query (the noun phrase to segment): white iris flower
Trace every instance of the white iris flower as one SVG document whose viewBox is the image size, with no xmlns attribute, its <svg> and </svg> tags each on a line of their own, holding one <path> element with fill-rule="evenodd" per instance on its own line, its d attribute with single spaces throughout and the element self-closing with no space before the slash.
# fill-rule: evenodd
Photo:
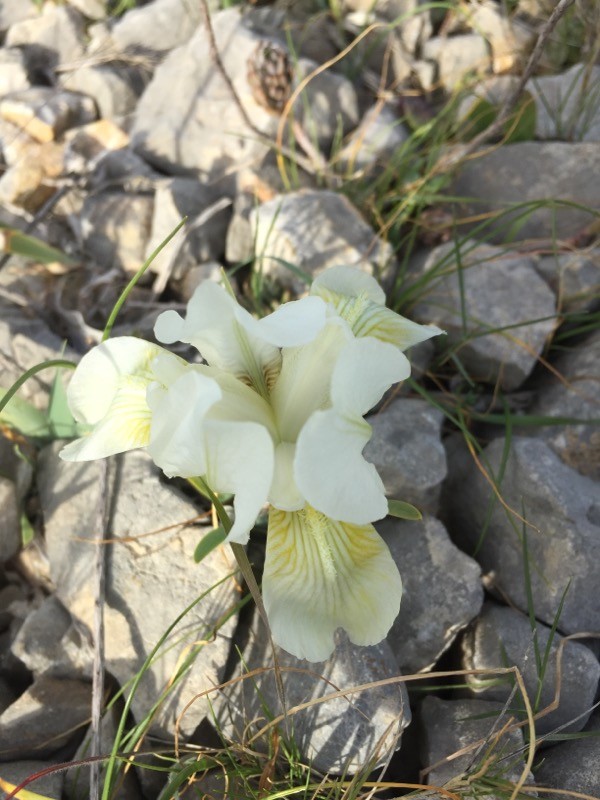
<svg viewBox="0 0 600 800">
<path fill-rule="evenodd" d="M 364 416 L 393 384 L 408 377 L 411 368 L 402 350 L 442 331 L 432 326 L 419 326 L 386 309 L 384 294 L 374 279 L 356 270 L 338 266 L 315 279 L 309 297 L 282 306 L 264 319 L 256 320 L 221 287 L 208 281 L 200 285 L 189 304 L 185 320 L 173 310 L 159 315 L 154 332 L 162 343 L 187 342 L 196 347 L 209 365 L 190 364 L 158 346 L 130 337 L 115 338 L 98 346 L 82 359 L 68 389 L 69 404 L 76 419 L 90 425 L 90 434 L 64 447 L 61 457 L 74 461 L 94 459 L 144 446 L 167 476 L 203 477 L 214 492 L 234 493 L 235 522 L 227 539 L 245 544 L 258 514 L 267 501 L 271 504 L 263 585 L 264 602 L 276 642 L 296 656 L 319 662 L 331 654 L 335 629 L 342 626 L 355 644 L 373 644 L 383 639 L 398 613 L 402 589 L 399 573 L 388 549 L 371 524 L 388 513 L 383 484 L 374 466 L 361 455 L 372 431 Z"/>
</svg>

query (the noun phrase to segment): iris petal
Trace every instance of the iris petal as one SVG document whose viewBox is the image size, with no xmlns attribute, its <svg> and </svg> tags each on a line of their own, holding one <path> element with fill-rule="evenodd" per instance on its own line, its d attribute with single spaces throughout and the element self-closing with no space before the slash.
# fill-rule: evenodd
<svg viewBox="0 0 600 800">
<path fill-rule="evenodd" d="M 402 588 L 399 572 L 386 545 L 371 525 L 359 526 L 336 522 L 308 507 L 301 511 L 288 513 L 274 509 L 270 510 L 266 558 L 263 576 L 263 597 L 275 642 L 295 656 L 313 661 L 324 661 L 334 649 L 334 633 L 338 626 L 346 630 L 351 641 L 359 645 L 373 645 L 385 637 L 399 611 Z"/>
</svg>

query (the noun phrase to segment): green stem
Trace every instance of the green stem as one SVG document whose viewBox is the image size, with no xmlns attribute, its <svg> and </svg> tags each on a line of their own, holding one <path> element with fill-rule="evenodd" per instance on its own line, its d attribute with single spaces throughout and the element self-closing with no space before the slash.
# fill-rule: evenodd
<svg viewBox="0 0 600 800">
<path fill-rule="evenodd" d="M 4 409 L 16 393 L 27 380 L 35 374 L 49 368 L 64 368 L 75 369 L 77 365 L 73 362 L 65 359 L 54 359 L 40 363 L 29 369 L 11 386 L 0 400 L 0 412 Z"/>
</svg>

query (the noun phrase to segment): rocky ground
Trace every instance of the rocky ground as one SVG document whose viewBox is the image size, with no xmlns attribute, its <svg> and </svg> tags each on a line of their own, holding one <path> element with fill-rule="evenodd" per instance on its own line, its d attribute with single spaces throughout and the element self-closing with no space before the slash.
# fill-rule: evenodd
<svg viewBox="0 0 600 800">
<path fill-rule="evenodd" d="M 312 666 L 281 653 L 283 672 L 288 707 L 381 679 L 443 670 L 454 675 L 383 685 L 309 707 L 294 716 L 294 738 L 301 760 L 320 772 L 351 773 L 390 761 L 386 781 L 423 780 L 434 787 L 486 765 L 487 777 L 517 780 L 525 767 L 527 726 L 501 734 L 510 716 L 525 719 L 522 695 L 497 670 L 517 666 L 535 713 L 539 749 L 527 783 L 600 795 L 600 743 L 593 735 L 561 741 L 557 734 L 598 731 L 600 504 L 600 247 L 600 67 L 596 63 L 600 22 L 595 3 L 579 0 L 554 31 L 505 131 L 445 172 L 435 167 L 489 123 L 516 83 L 554 2 L 471 0 L 436 9 L 408 0 L 252 4 L 222 9 L 212 0 L 209 29 L 202 1 L 154 0 L 119 17 L 109 15 L 104 0 L 3 0 L 0 4 L 0 216 L 5 253 L 0 272 L 0 385 L 6 390 L 26 369 L 48 358 L 74 358 L 99 341 L 108 314 L 127 281 L 185 214 L 188 223 L 156 258 L 119 318 L 114 331 L 150 337 L 158 310 L 183 306 L 199 282 L 231 267 L 240 292 L 257 311 L 306 290 L 300 270 L 311 277 L 333 263 L 357 264 L 378 276 L 403 314 L 447 330 L 445 340 L 411 350 L 414 379 L 373 415 L 368 457 L 378 466 L 390 495 L 416 504 L 424 514 L 420 523 L 388 519 L 377 526 L 398 563 L 406 587 L 400 615 L 384 643 L 359 649 L 341 638 L 330 661 Z M 69 464 L 58 460 L 60 426 L 46 414 L 52 376 L 47 371 L 27 382 L 19 395 L 43 412 L 25 433 L 0 416 L 0 778 L 13 783 L 56 763 L 86 758 L 89 740 L 98 513 L 105 485 L 109 503 L 105 604 L 107 696 L 116 699 L 104 716 L 101 752 L 110 752 L 129 684 L 175 619 L 202 592 L 207 596 L 180 621 L 144 672 L 131 702 L 127 724 L 147 722 L 141 751 L 173 750 L 173 740 L 214 746 L 215 732 L 255 751 L 275 746 L 273 737 L 251 739 L 280 707 L 271 670 L 216 690 L 220 683 L 273 663 L 265 632 L 242 598 L 231 555 L 222 547 L 197 566 L 193 550 L 210 521 L 183 486 L 159 480 L 150 459 L 140 451 L 114 460 L 104 484 L 101 463 Z M 48 774 L 31 787 L 51 799 L 88 797 L 88 767 Z M 169 776 L 137 765 L 125 774 L 118 796 L 132 800 L 158 798 Z M 238 796 L 212 773 L 185 796 Z M 21 233 L 59 249 L 65 256 L 25 258 Z M 260 531 L 250 555 L 260 565 Z M 453 761 L 445 757 L 481 742 Z"/>
</svg>

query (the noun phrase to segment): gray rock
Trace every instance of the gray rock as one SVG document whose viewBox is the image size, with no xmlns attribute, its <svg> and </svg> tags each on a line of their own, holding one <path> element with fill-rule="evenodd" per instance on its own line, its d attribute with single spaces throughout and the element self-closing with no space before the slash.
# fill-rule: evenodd
<svg viewBox="0 0 600 800">
<path fill-rule="evenodd" d="M 600 428 L 597 422 L 600 418 L 600 331 L 595 331 L 585 340 L 571 350 L 564 353 L 557 360 L 555 366 L 560 379 L 555 375 L 548 375 L 540 382 L 536 399 L 529 412 L 545 416 L 557 416 L 585 420 L 590 420 L 589 424 L 550 426 L 536 429 L 537 434 L 543 438 L 564 462 L 584 475 L 600 481 Z M 596 424 L 591 423 L 595 418 Z"/>
<path fill-rule="evenodd" d="M 529 52 L 535 39 L 535 34 L 519 20 L 515 20 L 514 15 L 509 15 L 506 10 L 496 5 L 490 0 L 484 0 L 484 2 L 468 8 L 467 13 L 469 26 L 488 41 L 492 54 L 492 68 L 495 73 L 504 73 L 510 70 L 517 71 L 522 65 L 525 53 Z"/>
<path fill-rule="evenodd" d="M 150 237 L 146 246 L 146 258 L 150 255 L 172 231 L 185 215 L 189 218 L 185 226 L 158 255 L 149 269 L 158 274 L 170 273 L 176 279 L 181 279 L 191 267 L 200 262 L 215 260 L 223 255 L 225 238 L 231 215 L 230 201 L 225 207 L 220 188 L 203 184 L 192 178 L 180 177 L 161 181 L 157 184 Z"/>
<path fill-rule="evenodd" d="M 548 139 L 568 141 L 600 142 L 600 66 L 576 64 L 562 74 L 556 75 L 544 75 L 530 79 L 526 87 L 536 102 L 536 135 L 538 139 Z"/>
<path fill-rule="evenodd" d="M 579 311 L 590 311 L 600 304 L 600 249 L 595 248 L 588 251 L 560 252 L 552 255 L 545 255 L 537 258 L 536 267 L 540 275 L 546 280 L 557 296 L 560 309 L 568 312 Z"/>
<path fill-rule="evenodd" d="M 76 9 L 86 17 L 91 20 L 101 20 L 107 17 L 107 8 L 105 0 L 68 0 L 69 5 L 70 5 Z"/>
<path fill-rule="evenodd" d="M 34 675 L 46 674 L 58 678 L 91 678 L 93 654 L 90 641 L 83 630 L 77 628 L 68 612 L 60 601 L 51 595 L 36 609 L 29 614 L 15 637 L 11 648 L 13 655 L 20 659 Z"/>
<path fill-rule="evenodd" d="M 438 78 L 443 87 L 448 90 L 452 90 L 459 86 L 470 73 L 482 74 L 490 70 L 490 57 L 487 44 L 484 38 L 477 34 L 466 34 L 447 37 L 436 36 L 429 39 L 422 48 L 422 58 L 436 62 L 438 66 Z"/>
<path fill-rule="evenodd" d="M 10 706 L 0 716 L 0 760 L 39 758 L 50 756 L 69 743 L 85 725 L 89 721 L 91 704 L 91 684 L 75 680 L 62 680 L 42 675 Z"/>
<path fill-rule="evenodd" d="M 57 66 L 78 60 L 84 55 L 84 17 L 73 8 L 52 3 L 44 3 L 39 14 L 16 23 L 11 26 L 6 36 L 5 45 L 10 46 L 23 46 L 30 72 L 51 73 Z"/>
<path fill-rule="evenodd" d="M 335 138 L 344 135 L 358 125 L 360 118 L 357 93 L 353 83 L 342 75 L 326 70 L 314 76 L 304 89 L 300 98 L 293 106 L 293 115 L 300 123 L 309 141 L 323 152 L 327 152 Z M 308 59 L 299 59 L 295 69 L 295 83 L 299 82 L 306 76 L 312 73 L 319 65 Z"/>
<path fill-rule="evenodd" d="M 560 205 L 561 200 L 596 209 L 600 208 L 600 186 L 595 178 L 600 171 L 600 148 L 594 143 L 524 142 L 505 145 L 477 154 L 462 165 L 449 190 L 454 197 L 466 198 L 457 205 L 457 211 L 461 216 L 490 214 L 497 215 L 502 211 L 508 212 L 496 217 L 485 234 L 492 241 L 504 242 L 508 237 L 533 238 L 566 239 L 595 221 L 594 211 Z M 510 206 L 551 199 L 553 204 L 536 208 L 521 208 L 509 211 Z M 465 226 L 465 231 L 479 225 L 479 221 Z M 514 227 L 518 217 L 518 229 Z"/>
<path fill-rule="evenodd" d="M 207 32 L 200 26 L 188 43 L 172 50 L 156 70 L 137 107 L 132 133 L 135 148 L 149 161 L 168 171 L 196 170 L 202 177 L 214 180 L 227 174 L 242 163 L 262 158 L 270 147 L 246 123 L 240 110 L 232 98 L 230 90 L 208 54 L 210 50 Z M 277 117 L 258 104 L 252 94 L 247 77 L 247 63 L 262 38 L 249 28 L 252 12 L 242 16 L 238 7 L 213 14 L 212 21 L 218 50 L 225 70 L 231 79 L 252 125 L 268 136 L 274 136 L 278 122 Z"/>
<path fill-rule="evenodd" d="M 13 608 L 13 603 L 23 604 L 27 601 L 22 587 L 14 583 L 9 583 L 0 590 L 0 631 L 4 631 L 8 629 L 13 621 L 14 617 Z"/>
<path fill-rule="evenodd" d="M 0 97 L 1 97 L 11 92 L 23 90 L 29 87 L 29 83 L 25 61 L 22 51 L 17 48 L 2 48 L 0 51 Z"/>
<path fill-rule="evenodd" d="M 209 592 L 176 628 L 158 657 L 145 673 L 132 702 L 132 712 L 138 721 L 145 717 L 187 656 L 197 653 L 193 664 L 174 687 L 154 718 L 151 730 L 158 735 L 172 736 L 177 726 L 181 736 L 189 736 L 208 711 L 208 700 L 198 695 L 221 682 L 235 618 L 222 619 L 236 604 L 238 596 L 233 579 L 226 578 L 234 569 L 229 552 L 223 547 L 213 552 L 198 567 L 192 557 L 198 538 L 190 530 L 179 532 L 172 526 L 197 517 L 197 508 L 173 489 L 159 483 L 158 472 L 144 451 L 135 451 L 120 458 L 110 485 L 115 487 L 111 535 L 120 540 L 106 547 L 107 575 L 105 620 L 107 669 L 124 686 L 139 669 L 170 624 L 203 592 Z M 40 457 L 39 484 L 50 563 L 59 598 L 79 622 L 92 629 L 94 569 L 91 553 L 96 549 L 84 540 L 95 537 L 100 463 L 67 463 L 59 460 L 54 447 L 43 450 Z M 196 698 L 178 721 L 178 717 L 192 698 Z M 213 627 L 223 622 L 213 639 Z M 158 531 L 147 539 L 140 535 Z M 78 540 L 68 532 L 77 532 Z"/>
<path fill-rule="evenodd" d="M 364 450 L 365 458 L 376 466 L 384 484 L 387 496 L 415 504 L 422 512 L 436 513 L 442 484 L 447 472 L 445 451 L 440 438 L 443 413 L 424 400 L 409 398 L 398 398 L 368 419 L 373 431 L 372 437 Z"/>
<path fill-rule="evenodd" d="M 497 763 L 491 762 L 486 775 L 515 781 L 520 778 L 524 768 L 523 737 L 520 729 L 504 732 L 498 739 L 498 733 L 508 721 L 502 710 L 502 706 L 495 702 L 475 699 L 443 700 L 433 696 L 427 696 L 421 705 L 420 714 L 424 735 L 422 750 L 422 760 L 427 767 L 436 766 L 427 775 L 428 785 L 441 786 L 461 775 L 477 772 L 481 768 L 483 759 L 491 755 L 490 750 L 498 757 Z M 467 752 L 451 760 L 446 760 L 465 748 L 469 748 Z"/>
<path fill-rule="evenodd" d="M 100 117 L 106 119 L 119 119 L 130 115 L 135 109 L 139 96 L 143 90 L 143 85 L 134 72 L 122 65 L 117 68 L 110 65 L 100 65 L 96 66 L 81 66 L 64 76 L 62 82 L 64 88 L 84 94 L 90 97 L 95 101 Z"/>
<path fill-rule="evenodd" d="M 600 665 L 591 651 L 584 645 L 575 641 L 565 641 L 558 633 L 553 636 L 549 651 L 547 649 L 551 634 L 551 629 L 538 622 L 534 634 L 528 616 L 516 610 L 489 602 L 485 604 L 482 612 L 462 639 L 463 669 L 494 669 L 516 665 L 522 675 L 527 693 L 536 713 L 549 707 L 560 690 L 558 707 L 536 720 L 536 734 L 541 735 L 560 729 L 561 733 L 580 731 L 589 719 L 600 677 Z M 512 690 L 512 684 L 492 686 L 478 675 L 467 676 L 467 681 L 474 691 L 485 691 L 485 699 L 507 702 Z M 536 663 L 536 644 L 542 661 L 549 652 L 543 675 L 539 672 Z M 511 706 L 521 708 L 523 704 L 519 689 Z M 557 670 L 560 657 L 560 672 Z M 560 686 L 556 683 L 560 675 Z M 543 678 L 541 690 L 539 684 Z"/>
<path fill-rule="evenodd" d="M 107 270 L 117 266 L 129 273 L 135 273 L 144 263 L 153 210 L 154 197 L 144 194 L 133 195 L 123 192 L 107 192 L 99 194 L 91 194 L 85 199 L 80 221 L 85 254 L 97 264 Z"/>
<path fill-rule="evenodd" d="M 536 781 L 539 785 L 564 790 L 561 794 L 543 793 L 550 800 L 556 800 L 565 796 L 564 791 L 569 793 L 577 792 L 597 796 L 600 792 L 600 727 L 600 712 L 596 709 L 584 731 L 594 733 L 588 737 L 558 744 L 550 749 L 544 751 L 543 760 L 538 759 L 539 766 L 534 767 Z"/>
<path fill-rule="evenodd" d="M 97 115 L 96 107 L 92 99 L 82 94 L 49 87 L 38 86 L 11 93 L 0 100 L 0 117 L 24 128 L 29 135 L 38 141 L 46 143 L 58 138 L 66 130 L 95 120 Z"/>
<path fill-rule="evenodd" d="M 460 247 L 460 262 L 455 243 L 443 244 L 433 250 L 415 277 L 428 276 L 429 280 L 412 313 L 413 318 L 420 322 L 434 322 L 447 332 L 447 341 L 456 347 L 456 355 L 474 379 L 499 384 L 508 391 L 518 388 L 533 369 L 549 335 L 554 328 L 555 301 L 553 293 L 537 273 L 533 259 L 512 251 L 467 240 Z M 495 329 L 503 329 L 495 333 L 485 333 Z"/>
<path fill-rule="evenodd" d="M 402 44 L 410 54 L 414 54 L 418 47 L 431 37 L 432 30 L 431 13 L 427 5 L 420 0 L 378 0 L 377 4 L 369 0 L 343 0 L 342 6 L 349 11 L 361 13 L 363 25 L 365 21 L 365 15 L 375 14 L 378 19 L 393 22 L 398 31 Z"/>
<path fill-rule="evenodd" d="M 355 266 L 384 278 L 390 276 L 393 254 L 391 246 L 379 238 L 347 198 L 328 190 L 302 190 L 283 195 L 279 195 L 250 212 L 252 235 L 260 267 L 264 273 L 273 277 L 285 287 L 299 294 L 306 290 L 306 283 L 280 262 L 289 262 L 313 278 L 331 265 L 342 264 Z"/>
<path fill-rule="evenodd" d="M 4 562 L 13 557 L 18 551 L 21 545 L 20 510 L 18 498 L 15 484 L 10 480 L 0 475 L 0 518 L 2 521 L 2 534 L 0 537 L 0 562 Z"/>
<path fill-rule="evenodd" d="M 443 652 L 452 644 L 458 633 L 478 614 L 484 599 L 478 564 L 455 546 L 451 541 L 443 525 L 433 517 L 425 517 L 422 522 L 408 522 L 389 518 L 376 525 L 378 532 L 383 536 L 399 568 L 403 582 L 403 596 L 399 614 L 387 638 L 403 673 L 413 673 L 431 668 Z"/>
<path fill-rule="evenodd" d="M 558 624 L 559 631 L 567 634 L 597 630 L 600 611 L 600 596 L 595 589 L 597 583 L 596 566 L 600 553 L 600 520 L 597 485 L 564 464 L 542 440 L 514 437 L 505 463 L 505 438 L 494 439 L 483 451 L 480 462 L 492 476 L 496 476 L 504 505 L 497 501 L 488 482 L 469 454 L 455 447 L 448 450 L 449 477 L 445 485 L 443 498 L 449 519 L 449 529 L 458 545 L 468 553 L 474 553 L 485 571 L 490 572 L 490 582 L 519 609 L 527 611 L 528 605 L 522 537 L 526 533 L 529 562 L 529 579 L 535 617 L 548 625 L 553 625 L 564 592 L 570 582 Z M 527 519 L 526 526 L 515 514 Z"/>
<path fill-rule="evenodd" d="M 118 51 L 149 51 L 157 53 L 168 52 L 186 43 L 192 36 L 200 24 L 202 17 L 199 5 L 182 0 L 152 0 L 154 1 L 137 8 L 133 8 L 116 22 L 111 32 L 111 37 Z M 207 51 L 202 55 L 207 55 Z"/>
<path fill-rule="evenodd" d="M 183 302 L 188 303 L 197 287 L 203 282 L 207 280 L 219 282 L 222 276 L 223 265 L 217 262 L 209 261 L 209 262 L 190 267 L 189 269 L 178 283 L 177 287 Z"/>
<path fill-rule="evenodd" d="M 278 655 L 287 709 L 289 729 L 303 759 L 308 759 L 314 768 L 324 773 L 354 773 L 375 756 L 377 763 L 382 763 L 411 719 L 406 690 L 402 682 L 350 694 L 344 697 L 317 703 L 295 713 L 292 709 L 303 703 L 317 700 L 337 690 L 348 690 L 366 683 L 399 676 L 396 662 L 386 641 L 372 647 L 359 647 L 351 644 L 343 634 L 337 638 L 335 651 L 326 662 L 309 663 L 278 649 Z M 271 648 L 257 613 L 250 631 L 250 637 L 242 653 L 242 666 L 235 671 L 239 675 L 256 668 L 267 668 L 261 675 L 239 681 L 213 695 L 212 699 L 217 724 L 225 736 L 239 742 L 260 730 L 270 718 L 282 713 L 272 670 L 273 659 Z M 268 732 L 252 746 L 265 750 L 270 740 Z M 284 734 L 286 724 L 282 722 L 279 727 Z"/>
<path fill-rule="evenodd" d="M 359 125 L 348 138 L 345 145 L 337 157 L 346 170 L 364 170 L 376 165 L 385 166 L 387 161 L 408 138 L 409 133 L 404 125 L 399 119 L 397 113 L 388 105 L 375 104 L 365 113 Z"/>
<path fill-rule="evenodd" d="M 16 786 L 33 775 L 47 769 L 52 765 L 46 761 L 20 761 L 6 762 L 1 765 L 3 779 Z M 63 771 L 58 771 L 45 774 L 28 785 L 26 790 L 35 793 L 50 800 L 62 800 L 62 794 L 64 779 Z M 0 789 L 0 800 L 4 800 L 9 795 Z"/>
</svg>

